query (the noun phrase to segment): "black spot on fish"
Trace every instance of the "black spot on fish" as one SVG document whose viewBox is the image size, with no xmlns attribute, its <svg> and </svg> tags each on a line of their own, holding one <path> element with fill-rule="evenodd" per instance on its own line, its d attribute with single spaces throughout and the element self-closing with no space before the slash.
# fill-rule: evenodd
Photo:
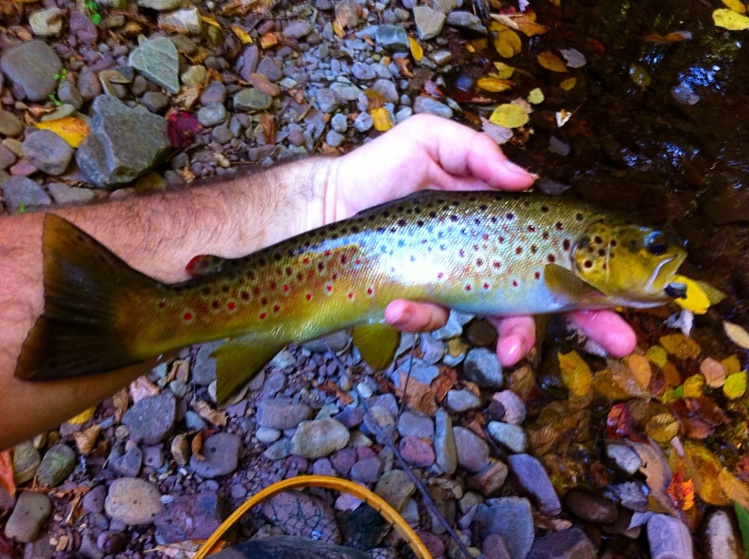
<svg viewBox="0 0 749 559">
<path fill-rule="evenodd" d="M 401 205 L 397 207 L 397 211 L 402 213 L 405 209 L 406 208 L 402 205 Z"/>
<path fill-rule="evenodd" d="M 515 252 L 518 256 L 519 255 L 522 253 L 522 248 L 523 247 L 520 246 L 516 247 Z"/>
<path fill-rule="evenodd" d="M 536 245 L 532 245 L 531 247 L 531 251 L 534 255 L 535 254 L 537 253 L 537 249 Z"/>
<path fill-rule="evenodd" d="M 612 239 L 609 244 L 612 248 L 613 247 L 617 246 L 617 241 L 613 239 Z"/>
<path fill-rule="evenodd" d="M 201 291 L 202 294 L 205 295 L 210 295 L 212 291 L 210 287 L 203 287 Z"/>
<path fill-rule="evenodd" d="M 352 226 L 351 228 L 351 232 L 354 233 L 359 233 L 360 231 L 359 227 L 355 226 Z"/>
<path fill-rule="evenodd" d="M 492 216 L 491 219 L 491 223 L 496 224 L 498 219 L 497 218 L 496 216 Z"/>
<path fill-rule="evenodd" d="M 564 229 L 563 223 L 558 221 L 555 225 L 555 228 L 560 231 Z"/>
<path fill-rule="evenodd" d="M 564 250 L 569 250 L 571 245 L 570 240 L 568 239 L 564 239 L 563 242 L 563 246 Z"/>
<path fill-rule="evenodd" d="M 400 219 L 397 223 L 399 227 L 404 227 L 407 225 L 407 221 L 404 219 Z"/>
<path fill-rule="evenodd" d="M 545 240 L 549 238 L 549 234 L 548 231 L 544 231 L 542 234 L 542 238 Z"/>
<path fill-rule="evenodd" d="M 453 215 L 450 216 L 450 220 L 454 222 L 457 222 L 459 220 L 458 216 L 453 214 Z"/>
<path fill-rule="evenodd" d="M 579 221 L 583 221 L 584 219 L 584 215 L 581 213 L 577 213 L 576 216 L 576 220 Z"/>
<path fill-rule="evenodd" d="M 454 200 L 453 202 L 452 200 L 452 205 L 456 207 L 460 206 L 460 202 L 458 200 Z"/>
<path fill-rule="evenodd" d="M 595 236 L 594 238 L 594 242 L 598 244 L 602 244 L 603 243 L 603 239 L 599 236 Z"/>
<path fill-rule="evenodd" d="M 428 214 L 430 218 L 435 218 L 437 217 L 437 213 L 433 211 L 432 211 Z"/>
<path fill-rule="evenodd" d="M 600 249 L 599 248 L 598 255 L 602 257 L 605 256 L 606 252 L 604 249 Z"/>
<path fill-rule="evenodd" d="M 481 204 L 479 207 L 480 210 L 482 211 L 486 211 L 488 208 L 489 207 L 485 204 Z"/>
<path fill-rule="evenodd" d="M 542 207 L 541 205 L 540 211 L 543 213 L 547 213 L 549 210 L 548 206 L 544 205 Z"/>
<path fill-rule="evenodd" d="M 421 220 L 417 220 L 416 224 L 417 224 L 418 227 L 422 227 L 424 226 L 424 222 Z"/>
<path fill-rule="evenodd" d="M 587 259 L 584 263 L 584 267 L 587 268 L 591 268 L 593 264 L 592 265 L 592 261 L 588 260 Z"/>
<path fill-rule="evenodd" d="M 515 216 L 514 215 L 512 212 L 510 212 L 506 214 L 506 218 L 507 220 L 511 220 L 514 219 Z"/>
</svg>

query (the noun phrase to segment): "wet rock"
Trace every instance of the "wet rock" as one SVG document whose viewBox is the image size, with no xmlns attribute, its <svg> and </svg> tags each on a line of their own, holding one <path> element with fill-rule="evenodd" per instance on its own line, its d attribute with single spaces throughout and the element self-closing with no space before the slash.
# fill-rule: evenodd
<svg viewBox="0 0 749 559">
<path fill-rule="evenodd" d="M 377 455 L 357 461 L 351 468 L 350 475 L 352 479 L 366 483 L 376 483 L 382 474 L 383 464 Z"/>
<path fill-rule="evenodd" d="M 178 94 L 180 89 L 178 75 L 179 65 L 177 49 L 173 42 L 165 37 L 157 37 L 145 41 L 132 51 L 128 58 L 128 62 L 131 67 L 137 70 L 150 81 L 164 88 L 172 94 Z"/>
<path fill-rule="evenodd" d="M 423 113 L 432 114 L 446 118 L 451 119 L 453 115 L 452 109 L 446 105 L 429 97 L 419 96 L 414 102 L 413 107 L 414 113 L 419 114 Z"/>
<path fill-rule="evenodd" d="M 441 12 L 425 6 L 416 6 L 413 10 L 414 18 L 419 38 L 423 40 L 428 40 L 433 38 L 440 34 L 446 20 L 446 16 Z"/>
<path fill-rule="evenodd" d="M 37 183 L 26 177 L 22 176 L 11 176 L 2 185 L 3 197 L 10 213 L 22 213 L 44 205 L 48 205 L 52 202 L 47 194 Z"/>
<path fill-rule="evenodd" d="M 408 52 L 409 48 L 408 37 L 404 28 L 398 25 L 379 25 L 375 33 L 375 40 L 378 46 L 391 51 L 400 52 Z"/>
<path fill-rule="evenodd" d="M 41 462 L 41 457 L 38 450 L 34 446 L 32 441 L 26 441 L 14 447 L 12 454 L 12 461 L 14 476 L 14 481 L 17 486 L 33 479 Z"/>
<path fill-rule="evenodd" d="M 453 428 L 452 419 L 446 411 L 440 408 L 436 411 L 435 418 L 436 426 L 434 440 L 435 457 L 435 462 L 442 472 L 451 475 L 455 472 L 458 463 L 456 446 Z"/>
<path fill-rule="evenodd" d="M 491 459 L 489 463 L 480 471 L 469 479 L 469 487 L 470 487 L 485 496 L 489 496 L 497 492 L 505 483 L 508 473 L 508 468 L 506 464 L 499 460 L 495 460 Z"/>
<path fill-rule="evenodd" d="M 201 17 L 197 7 L 186 9 L 181 9 L 166 13 L 159 14 L 158 23 L 161 25 L 173 27 L 177 30 L 191 34 L 196 35 L 201 33 L 203 29 Z"/>
<path fill-rule="evenodd" d="M 339 133 L 334 130 L 331 130 L 326 134 L 325 141 L 329 146 L 334 148 L 342 145 L 345 140 L 345 136 Z"/>
<path fill-rule="evenodd" d="M 39 535 L 52 510 L 52 505 L 48 495 L 41 493 L 22 491 L 18 497 L 14 508 L 5 525 L 5 536 L 10 539 L 14 539 L 20 542 L 30 542 L 36 539 Z"/>
<path fill-rule="evenodd" d="M 105 485 L 97 485 L 87 492 L 82 499 L 82 507 L 86 512 L 95 514 L 100 513 L 104 510 L 104 505 L 107 493 L 107 489 Z"/>
<path fill-rule="evenodd" d="M 446 400 L 447 407 L 453 412 L 458 413 L 462 413 L 471 410 L 481 408 L 481 398 L 466 388 L 459 390 L 450 390 L 447 395 Z"/>
<path fill-rule="evenodd" d="M 87 15 L 80 11 L 75 10 L 70 13 L 69 27 L 70 31 L 77 39 L 81 43 L 88 45 L 92 45 L 96 42 L 98 35 L 97 27 L 93 23 Z"/>
<path fill-rule="evenodd" d="M 411 436 L 407 436 L 402 438 L 399 445 L 399 449 L 404 460 L 416 468 L 425 468 L 432 465 L 435 460 L 435 454 L 431 445 L 427 442 L 420 438 Z"/>
<path fill-rule="evenodd" d="M 217 529 L 226 517 L 226 502 L 215 492 L 204 492 L 196 494 L 179 496 L 163 508 L 153 520 L 156 527 L 156 536 L 160 543 L 173 543 L 187 540 L 206 539 Z"/>
<path fill-rule="evenodd" d="M 526 416 L 526 409 L 525 405 L 518 395 L 510 390 L 504 390 L 493 395 L 492 399 L 501 405 L 504 410 L 504 414 L 502 420 L 506 423 L 517 425 L 522 424 Z"/>
<path fill-rule="evenodd" d="M 647 510 L 648 506 L 648 499 L 646 490 L 640 482 L 625 482 L 625 483 L 609 485 L 609 488 L 619 501 L 622 506 L 634 511 L 643 512 Z"/>
<path fill-rule="evenodd" d="M 73 156 L 73 149 L 68 143 L 55 133 L 48 130 L 39 130 L 31 134 L 27 135 L 22 147 L 24 155 L 33 165 L 43 172 L 52 175 L 60 175 L 66 170 Z"/>
<path fill-rule="evenodd" d="M 514 453 L 524 453 L 528 445 L 528 441 L 527 436 L 523 428 L 518 425 L 513 425 L 508 423 L 492 421 L 487 426 L 489 432 L 494 439 L 499 443 L 505 446 Z"/>
<path fill-rule="evenodd" d="M 259 50 L 257 46 L 253 44 L 247 46 L 241 57 L 240 56 L 237 62 L 237 71 L 242 79 L 246 82 L 249 82 L 251 75 L 257 71 L 259 60 Z"/>
<path fill-rule="evenodd" d="M 241 439 L 235 434 L 219 432 L 209 437 L 204 442 L 202 452 L 204 459 L 199 461 L 197 456 L 193 455 L 190 460 L 190 468 L 199 476 L 205 478 L 213 478 L 224 475 L 228 475 L 236 470 L 242 446 Z"/>
<path fill-rule="evenodd" d="M 372 405 L 370 410 L 364 417 L 364 424 L 367 432 L 375 436 L 379 436 L 378 427 L 388 436 L 392 437 L 395 432 L 395 423 L 394 414 L 384 406 L 378 405 Z"/>
<path fill-rule="evenodd" d="M 663 514 L 653 514 L 647 524 L 647 534 L 652 559 L 684 559 L 693 557 L 692 539 L 688 529 L 680 520 Z"/>
<path fill-rule="evenodd" d="M 127 539 L 124 533 L 120 532 L 111 531 L 102 532 L 97 538 L 97 547 L 103 551 L 103 552 L 111 555 L 119 553 L 124 550 L 127 544 Z"/>
<path fill-rule="evenodd" d="M 526 559 L 596 559 L 598 556 L 596 551 L 592 544 L 585 534 L 581 529 L 574 527 L 568 529 L 552 532 L 538 539 L 534 542 Z"/>
<path fill-rule="evenodd" d="M 547 473 L 539 461 L 534 457 L 528 454 L 517 454 L 507 457 L 510 467 L 522 486 L 534 497 L 538 504 L 539 509 L 545 514 L 552 516 L 558 515 L 561 511 L 561 505 L 557 495 Z"/>
<path fill-rule="evenodd" d="M 397 429 L 401 436 L 411 436 L 430 439 L 434 437 L 435 430 L 433 420 L 429 417 L 409 411 L 404 411 L 399 418 L 397 425 Z"/>
<path fill-rule="evenodd" d="M 290 450 L 292 454 L 308 458 L 320 458 L 325 457 L 346 446 L 350 437 L 350 433 L 344 425 L 332 418 L 324 418 L 322 419 L 302 422 L 298 427 L 291 440 Z"/>
<path fill-rule="evenodd" d="M 226 119 L 227 111 L 223 104 L 217 102 L 215 103 L 211 103 L 204 106 L 198 111 L 197 116 L 198 120 L 202 126 L 211 127 L 220 124 Z"/>
<path fill-rule="evenodd" d="M 354 28 L 358 26 L 360 22 L 359 15 L 359 8 L 356 2 L 349 0 L 341 0 L 335 4 L 335 15 L 338 21 L 344 22 L 346 27 L 350 28 Z"/>
<path fill-rule="evenodd" d="M 291 438 L 282 438 L 274 443 L 263 453 L 265 457 L 271 460 L 279 460 L 287 457 L 291 455 Z"/>
<path fill-rule="evenodd" d="M 740 536 L 737 532 L 735 527 L 728 512 L 724 510 L 713 510 L 707 514 L 703 521 L 704 535 L 704 550 L 708 559 L 739 559 L 744 557 Z"/>
<path fill-rule="evenodd" d="M 61 60 L 51 47 L 41 41 L 29 41 L 6 50 L 0 59 L 0 69 L 13 83 L 21 88 L 28 99 L 32 101 L 46 101 L 49 94 L 54 92 L 57 86 L 56 76 L 62 68 Z"/>
<path fill-rule="evenodd" d="M 269 56 L 264 56 L 260 61 L 258 65 L 258 72 L 272 82 L 278 81 L 283 77 L 283 73 L 277 61 L 273 58 Z"/>
<path fill-rule="evenodd" d="M 234 109 L 241 111 L 262 110 L 266 110 L 271 107 L 273 99 L 268 93 L 255 88 L 246 88 L 234 95 L 233 99 Z"/>
<path fill-rule="evenodd" d="M 132 440 L 136 442 L 142 442 L 146 444 L 156 444 L 164 441 L 174 426 L 176 418 L 176 400 L 171 392 L 166 391 L 154 396 L 143 398 L 131 407 L 123 416 L 123 424 L 128 426 Z"/>
<path fill-rule="evenodd" d="M 295 428 L 303 421 L 308 419 L 311 414 L 311 410 L 308 405 L 301 403 L 295 403 L 289 398 L 268 398 L 261 401 L 258 408 L 258 423 L 260 426 L 283 430 Z"/>
<path fill-rule="evenodd" d="M 513 559 L 510 554 L 501 536 L 497 534 L 491 534 L 485 538 L 482 544 L 482 551 L 485 559 Z"/>
<path fill-rule="evenodd" d="M 108 460 L 108 467 L 122 476 L 127 477 L 134 477 L 138 475 L 142 466 L 143 460 L 143 453 L 137 444 L 128 444 L 125 450 L 121 444 L 114 444 Z"/>
<path fill-rule="evenodd" d="M 501 388 L 503 383 L 503 376 L 501 367 L 497 358 L 496 353 L 485 348 L 474 348 L 468 352 L 463 365 L 463 372 L 465 377 L 479 386 L 483 388 Z"/>
<path fill-rule="evenodd" d="M 37 472 L 37 481 L 40 486 L 45 487 L 54 487 L 58 485 L 68 477 L 75 467 L 76 456 L 74 451 L 66 445 L 61 443 L 54 446 L 47 451 L 42 459 Z"/>
<path fill-rule="evenodd" d="M 153 484 L 143 479 L 126 477 L 115 480 L 110 487 L 105 502 L 105 510 L 107 515 L 113 519 L 128 525 L 137 525 L 151 523 L 162 509 L 161 496 L 157 487 Z"/>
<path fill-rule="evenodd" d="M 488 503 L 479 505 L 474 520 L 480 537 L 485 538 L 492 534 L 497 534 L 502 538 L 510 555 L 513 559 L 522 559 L 527 557 L 534 540 L 534 526 L 530 503 L 526 498 L 509 497 L 492 500 Z"/>
<path fill-rule="evenodd" d="M 398 511 L 402 509 L 415 490 L 415 486 L 406 473 L 402 470 L 390 470 L 382 475 L 375 488 L 375 493 L 386 501 Z"/>
<path fill-rule="evenodd" d="M 486 34 L 487 30 L 482 23 L 479 17 L 470 12 L 464 11 L 453 11 L 447 14 L 447 24 L 451 26 L 464 28 L 482 34 Z"/>
<path fill-rule="evenodd" d="M 466 428 L 459 426 L 453 427 L 455 445 L 457 450 L 457 461 L 460 466 L 473 473 L 479 472 L 486 466 L 489 461 L 489 448 L 487 443 L 472 431 Z"/>
<path fill-rule="evenodd" d="M 82 69 L 78 76 L 77 82 L 77 86 L 82 98 L 86 101 L 91 101 L 102 93 L 102 86 L 95 72 L 87 67 Z"/>
<path fill-rule="evenodd" d="M 337 544 L 341 542 L 342 537 L 332 507 L 320 500 L 300 492 L 293 491 L 280 493 L 264 501 L 262 505 L 263 515 L 277 524 L 284 527 L 284 531 L 291 536 Z"/>
<path fill-rule="evenodd" d="M 33 12 L 28 16 L 28 21 L 34 34 L 43 37 L 50 37 L 59 35 L 62 31 L 64 18 L 64 12 L 60 9 L 55 7 Z"/>
<path fill-rule="evenodd" d="M 564 495 L 564 504 L 574 515 L 581 519 L 600 524 L 609 524 L 615 522 L 619 515 L 616 505 L 607 499 L 589 492 L 581 489 L 573 488 Z"/>
<path fill-rule="evenodd" d="M 612 459 L 621 470 L 631 475 L 635 474 L 639 469 L 642 464 L 642 462 L 638 454 L 631 447 L 622 444 L 614 443 L 607 445 L 606 454 Z"/>
<path fill-rule="evenodd" d="M 23 130 L 23 124 L 14 114 L 6 110 L 0 109 L 0 134 L 5 136 L 12 137 L 20 135 Z"/>
<path fill-rule="evenodd" d="M 131 109 L 112 96 L 104 95 L 96 98 L 92 106 L 94 114 L 90 124 L 92 132 L 83 142 L 76 152 L 76 162 L 90 182 L 100 187 L 116 186 L 133 181 L 148 170 L 172 148 L 167 133 L 167 122 L 164 118 L 144 111 Z"/>
<path fill-rule="evenodd" d="M 293 21 L 295 22 L 290 22 L 288 26 L 284 29 L 282 34 L 287 37 L 290 37 L 294 39 L 301 39 L 305 37 L 311 33 L 313 29 L 308 21 Z"/>
</svg>

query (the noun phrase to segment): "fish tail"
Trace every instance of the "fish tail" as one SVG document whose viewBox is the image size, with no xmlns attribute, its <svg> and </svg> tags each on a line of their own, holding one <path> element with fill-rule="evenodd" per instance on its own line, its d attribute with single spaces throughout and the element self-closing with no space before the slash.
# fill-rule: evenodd
<svg viewBox="0 0 749 559">
<path fill-rule="evenodd" d="M 48 213 L 44 220 L 43 238 L 44 310 L 31 330 L 23 345 L 15 373 L 16 377 L 27 380 L 54 380 L 105 372 L 138 363 L 151 356 L 138 354 L 132 342 L 137 335 L 136 328 L 120 324 L 118 318 L 118 305 L 123 304 L 123 295 L 134 290 L 157 291 L 160 284 L 132 268 L 93 238 L 62 218 Z"/>
</svg>

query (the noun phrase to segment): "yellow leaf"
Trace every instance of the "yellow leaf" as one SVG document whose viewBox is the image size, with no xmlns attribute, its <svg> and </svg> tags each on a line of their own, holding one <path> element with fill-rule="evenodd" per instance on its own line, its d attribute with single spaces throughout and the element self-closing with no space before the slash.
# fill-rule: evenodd
<svg viewBox="0 0 749 559">
<path fill-rule="evenodd" d="M 650 363 L 646 357 L 638 354 L 633 354 L 626 358 L 626 362 L 639 386 L 645 390 L 648 388 L 652 375 L 652 368 Z"/>
<path fill-rule="evenodd" d="M 749 488 L 746 483 L 745 483 L 730 473 L 727 469 L 723 468 L 718 475 L 718 482 L 728 498 L 738 502 L 745 508 L 749 508 Z"/>
<path fill-rule="evenodd" d="M 669 354 L 673 355 L 679 359 L 692 358 L 698 357 L 701 351 L 699 344 L 691 338 L 679 333 L 662 336 L 659 341 L 662 346 L 667 350 Z"/>
<path fill-rule="evenodd" d="M 408 39 L 411 54 L 415 62 L 420 62 L 423 58 L 424 55 L 422 47 L 416 39 L 410 36 Z"/>
<path fill-rule="evenodd" d="M 492 114 L 489 120 L 493 123 L 508 128 L 519 128 L 526 124 L 529 120 L 528 114 L 523 108 L 513 104 L 504 104 L 497 107 Z"/>
<path fill-rule="evenodd" d="M 494 62 L 494 65 L 497 71 L 497 74 L 500 79 L 508 79 L 514 74 L 515 68 L 506 64 L 502 62 Z"/>
<path fill-rule="evenodd" d="M 739 0 L 722 0 L 723 4 L 734 11 L 742 14 L 746 13 L 746 8 L 744 4 Z"/>
<path fill-rule="evenodd" d="M 495 47 L 498 53 L 504 58 L 510 58 L 522 51 L 522 43 L 518 34 L 511 29 L 506 28 L 501 30 L 494 42 Z"/>
<path fill-rule="evenodd" d="M 683 387 L 683 394 L 685 398 L 697 398 L 702 396 L 705 384 L 705 378 L 700 374 L 695 374 L 685 380 Z"/>
<path fill-rule="evenodd" d="M 724 320 L 723 324 L 725 332 L 729 339 L 734 343 L 743 349 L 749 349 L 749 331 L 738 325 Z"/>
<path fill-rule="evenodd" d="M 568 71 L 563 60 L 552 52 L 546 51 L 539 54 L 537 58 L 538 63 L 544 68 L 551 71 L 562 73 L 564 73 Z"/>
<path fill-rule="evenodd" d="M 374 126 L 376 130 L 381 132 L 385 132 L 389 130 L 393 127 L 393 123 L 390 114 L 386 108 L 382 107 L 378 108 L 371 109 L 370 116 L 372 117 Z"/>
<path fill-rule="evenodd" d="M 726 369 L 726 374 L 729 375 L 740 371 L 741 367 L 738 355 L 734 354 L 722 360 L 721 363 Z"/>
<path fill-rule="evenodd" d="M 667 360 L 667 351 L 662 347 L 657 345 L 653 345 L 647 350 L 645 355 L 648 360 L 657 366 L 662 368 L 666 364 Z"/>
<path fill-rule="evenodd" d="M 50 130 L 65 140 L 70 145 L 75 148 L 79 147 L 83 140 L 89 135 L 90 131 L 89 125 L 84 121 L 76 117 L 69 116 L 54 120 L 36 123 L 33 125 L 39 129 Z"/>
<path fill-rule="evenodd" d="M 679 433 L 679 424 L 673 416 L 669 413 L 660 413 L 651 418 L 646 427 L 646 432 L 654 441 L 661 443 L 667 443 Z"/>
<path fill-rule="evenodd" d="M 632 80 L 635 83 L 643 89 L 646 89 L 651 83 L 651 79 L 649 75 L 645 69 L 641 65 L 633 64 L 630 68 L 629 73 Z"/>
<path fill-rule="evenodd" d="M 72 418 L 67 421 L 67 423 L 77 425 L 84 424 L 92 418 L 96 408 L 96 406 L 87 409 Z"/>
<path fill-rule="evenodd" d="M 697 493 L 705 502 L 717 506 L 724 506 L 730 504 L 730 500 L 726 496 L 718 481 L 719 473 L 722 468 L 720 461 L 712 452 L 700 444 L 687 440 L 684 445 L 685 451 L 685 470 L 695 481 L 695 486 Z"/>
<path fill-rule="evenodd" d="M 536 88 L 529 92 L 527 99 L 529 103 L 534 104 L 539 104 L 544 101 L 545 98 L 543 93 L 540 88 Z"/>
<path fill-rule="evenodd" d="M 593 377 L 593 385 L 596 391 L 608 398 L 612 400 L 625 400 L 631 398 L 632 396 L 626 389 L 617 382 L 612 371 L 608 369 L 604 369 L 595 373 Z"/>
<path fill-rule="evenodd" d="M 560 88 L 564 91 L 571 91 L 576 86 L 577 80 L 575 77 L 571 77 L 562 81 L 559 85 Z"/>
<path fill-rule="evenodd" d="M 238 25 L 231 25 L 231 29 L 233 33 L 237 36 L 242 44 L 250 44 L 254 42 L 248 32 L 243 28 Z"/>
<path fill-rule="evenodd" d="M 215 19 L 208 16 L 204 15 L 201 14 L 201 20 L 208 25 L 212 26 L 216 28 L 221 29 L 221 24 Z"/>
<path fill-rule="evenodd" d="M 344 29 L 340 23 L 337 22 L 339 21 L 334 21 L 333 24 L 333 29 L 335 34 L 340 38 L 341 38 L 345 37 L 346 33 Z"/>
<path fill-rule="evenodd" d="M 747 375 L 746 371 L 740 371 L 742 372 L 735 373 L 728 376 L 723 386 L 723 391 L 727 398 L 732 399 L 737 399 L 745 394 L 747 387 Z"/>
<path fill-rule="evenodd" d="M 705 314 L 711 304 L 710 299 L 703 289 L 695 281 L 683 276 L 675 275 L 672 281 L 679 283 L 684 283 L 687 288 L 686 297 L 673 299 L 677 304 L 683 308 L 698 314 Z"/>
<path fill-rule="evenodd" d="M 574 396 L 583 396 L 589 392 L 591 388 L 593 378 L 592 373 L 588 365 L 577 352 L 573 350 L 569 353 L 565 354 L 558 354 L 558 360 L 562 379 L 565 385 Z"/>
<path fill-rule="evenodd" d="M 730 9 L 725 9 L 721 8 L 714 11 L 712 15 L 715 25 L 730 30 L 744 30 L 749 29 L 749 17 L 746 16 Z"/>
<path fill-rule="evenodd" d="M 486 91 L 494 93 L 498 93 L 510 89 L 514 85 L 510 81 L 493 77 L 482 77 L 477 82 L 478 87 Z"/>
</svg>

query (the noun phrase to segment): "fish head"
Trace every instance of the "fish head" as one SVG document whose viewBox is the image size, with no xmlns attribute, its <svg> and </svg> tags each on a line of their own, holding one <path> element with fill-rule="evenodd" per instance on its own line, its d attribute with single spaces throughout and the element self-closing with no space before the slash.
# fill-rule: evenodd
<svg viewBox="0 0 749 559">
<path fill-rule="evenodd" d="M 609 302 L 634 307 L 646 307 L 664 303 L 677 292 L 681 291 L 681 285 L 674 281 L 674 275 L 687 256 L 681 242 L 676 238 L 657 229 L 635 224 L 626 219 L 618 220 L 602 219 L 591 224 L 572 250 L 572 257 L 579 277 L 605 294 Z"/>
</svg>

